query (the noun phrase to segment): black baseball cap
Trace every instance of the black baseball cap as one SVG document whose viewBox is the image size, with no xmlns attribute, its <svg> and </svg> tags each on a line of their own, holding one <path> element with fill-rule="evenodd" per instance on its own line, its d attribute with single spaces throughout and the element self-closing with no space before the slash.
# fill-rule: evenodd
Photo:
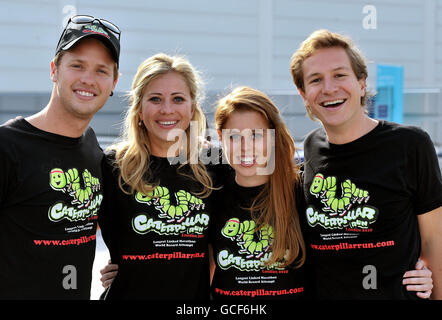
<svg viewBox="0 0 442 320">
<path fill-rule="evenodd" d="M 120 36 L 121 32 L 117 26 L 106 20 L 87 15 L 77 15 L 70 18 L 61 36 L 56 49 L 56 54 L 63 50 L 68 50 L 75 44 L 82 39 L 89 37 L 93 37 L 102 42 L 108 47 L 117 66 L 119 62 L 120 46 Z"/>
</svg>

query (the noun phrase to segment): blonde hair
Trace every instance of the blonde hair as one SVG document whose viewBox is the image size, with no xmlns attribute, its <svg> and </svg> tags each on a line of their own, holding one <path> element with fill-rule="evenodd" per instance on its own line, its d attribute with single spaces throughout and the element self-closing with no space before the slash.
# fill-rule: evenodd
<svg viewBox="0 0 442 320">
<path fill-rule="evenodd" d="M 339 47 L 345 50 L 349 58 L 353 72 L 355 73 L 357 80 L 366 80 L 368 76 L 367 65 L 364 56 L 349 37 L 323 29 L 315 31 L 306 39 L 302 42 L 300 46 L 292 56 L 290 62 L 290 71 L 294 82 L 298 89 L 305 93 L 305 87 L 303 77 L 303 71 L 302 66 L 304 61 L 315 53 L 317 50 L 326 48 Z M 365 95 L 361 99 L 361 106 L 365 106 L 370 93 L 366 91 Z M 315 119 L 308 106 L 306 106 L 310 118 Z"/>
<path fill-rule="evenodd" d="M 238 87 L 218 102 L 215 114 L 215 121 L 216 129 L 221 131 L 232 113 L 244 111 L 254 111 L 262 115 L 268 122 L 270 128 L 275 130 L 275 167 L 263 189 L 253 202 L 251 208 L 252 216 L 259 228 L 267 224 L 273 227 L 274 237 L 272 245 L 272 255 L 270 260 L 265 263 L 268 265 L 278 261 L 285 266 L 292 264 L 297 257 L 296 267 L 301 266 L 305 260 L 305 244 L 302 236 L 294 191 L 294 186 L 298 186 L 301 182 L 299 168 L 294 161 L 295 149 L 295 143 L 277 108 L 266 94 L 249 87 Z"/>
<path fill-rule="evenodd" d="M 147 59 L 141 63 L 133 80 L 131 90 L 129 94 L 129 107 L 125 119 L 125 124 L 122 136 L 122 141 L 109 147 L 116 152 L 115 161 L 120 170 L 119 183 L 121 189 L 127 193 L 132 193 L 136 190 L 145 194 L 151 191 L 158 185 L 159 181 L 154 181 L 150 168 L 151 149 L 146 126 L 139 126 L 140 119 L 141 103 L 146 86 L 159 76 L 171 72 L 175 72 L 181 75 L 188 86 L 192 102 L 193 118 L 190 120 L 197 124 L 197 148 L 187 148 L 186 160 L 178 169 L 189 163 L 193 175 L 182 174 L 195 180 L 202 184 L 202 191 L 197 195 L 208 196 L 212 188 L 212 181 L 204 165 L 198 160 L 196 164 L 188 160 L 197 158 L 202 146 L 198 137 L 203 136 L 206 128 L 206 119 L 199 103 L 202 98 L 202 82 L 196 69 L 182 56 L 170 56 L 161 52 Z M 186 129 L 187 146 L 190 146 L 190 127 Z"/>
</svg>

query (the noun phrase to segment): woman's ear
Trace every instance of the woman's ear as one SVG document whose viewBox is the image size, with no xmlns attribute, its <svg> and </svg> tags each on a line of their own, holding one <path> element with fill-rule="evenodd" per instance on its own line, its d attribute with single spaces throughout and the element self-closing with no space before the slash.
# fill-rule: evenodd
<svg viewBox="0 0 442 320">
<path fill-rule="evenodd" d="M 191 109 L 191 114 L 190 119 L 193 119 L 194 117 L 195 112 L 197 105 L 196 107 L 196 102 L 192 102 Z"/>
<path fill-rule="evenodd" d="M 361 97 L 363 97 L 366 93 L 366 79 L 361 79 L 357 82 L 359 82 L 361 91 Z"/>
</svg>

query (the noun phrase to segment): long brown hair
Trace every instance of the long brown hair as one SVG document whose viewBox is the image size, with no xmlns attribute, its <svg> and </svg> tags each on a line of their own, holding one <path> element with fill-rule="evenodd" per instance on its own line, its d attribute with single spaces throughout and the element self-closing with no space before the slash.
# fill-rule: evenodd
<svg viewBox="0 0 442 320">
<path fill-rule="evenodd" d="M 249 87 L 238 87 L 218 102 L 215 114 L 215 121 L 216 129 L 221 131 L 232 113 L 246 110 L 260 113 L 269 123 L 270 128 L 275 130 L 275 152 L 274 156 L 275 162 L 274 169 L 263 189 L 252 203 L 251 210 L 258 229 L 267 224 L 273 227 L 274 237 L 272 245 L 272 254 L 270 260 L 265 263 L 268 265 L 278 262 L 285 266 L 292 264 L 296 260 L 296 267 L 301 266 L 305 260 L 305 244 L 302 236 L 294 191 L 294 187 L 301 183 L 298 165 L 294 162 L 295 150 L 295 143 L 277 108 L 268 96 L 261 92 Z"/>
</svg>

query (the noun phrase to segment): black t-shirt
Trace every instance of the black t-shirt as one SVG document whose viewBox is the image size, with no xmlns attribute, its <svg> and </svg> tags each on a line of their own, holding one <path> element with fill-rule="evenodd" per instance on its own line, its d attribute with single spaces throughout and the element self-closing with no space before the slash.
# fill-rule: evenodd
<svg viewBox="0 0 442 320">
<path fill-rule="evenodd" d="M 130 194 L 123 193 L 117 185 L 118 169 L 112 166 L 114 156 L 111 152 L 106 158 L 106 186 L 112 186 L 104 192 L 111 200 L 106 202 L 106 208 L 100 219 L 104 240 L 110 249 L 112 262 L 119 265 L 118 274 L 106 295 L 106 299 L 190 300 L 209 300 L 208 236 L 210 219 L 210 198 L 202 198 L 196 194 L 203 190 L 201 184 L 190 178 L 180 174 L 178 170 L 191 175 L 189 166 L 179 169 L 180 164 L 171 165 L 168 159 L 151 156 L 151 165 L 152 175 L 159 184 L 152 195 L 147 195 L 137 192 Z"/>
<path fill-rule="evenodd" d="M 440 170 L 434 147 L 428 135 L 419 128 L 381 121 L 372 131 L 355 141 L 341 145 L 329 144 L 324 130 L 320 128 L 311 133 L 304 142 L 305 162 L 304 191 L 307 203 L 307 207 L 303 216 L 306 227 L 304 232 L 315 268 L 316 290 L 320 299 L 416 299 L 415 293 L 406 291 L 402 283 L 403 274 L 408 270 L 413 270 L 420 253 L 420 236 L 418 227 L 417 216 L 442 206 L 442 186 Z"/>
<path fill-rule="evenodd" d="M 309 293 L 307 269 L 306 265 L 296 269 L 292 267 L 282 267 L 276 263 L 268 266 L 264 266 L 264 261 L 268 259 L 271 254 L 270 245 L 274 236 L 272 228 L 267 225 L 255 232 L 255 225 L 250 211 L 245 208 L 250 208 L 253 201 L 264 186 L 250 187 L 242 187 L 235 182 L 235 173 L 231 172 L 224 186 L 215 196 L 216 206 L 214 210 L 210 235 L 216 266 L 211 288 L 212 297 L 216 300 L 243 300 L 306 299 Z M 297 210 L 303 210 L 302 202 L 301 200 Z M 302 201 L 302 193 L 298 192 L 300 198 Z"/>
<path fill-rule="evenodd" d="M 21 117 L 8 122 L 0 127 L 0 299 L 89 299 L 95 250 L 95 237 L 97 222 L 97 213 L 103 199 L 101 173 L 101 162 L 103 155 L 92 129 L 88 128 L 81 138 L 70 138 L 42 131 L 34 127 Z"/>
</svg>

